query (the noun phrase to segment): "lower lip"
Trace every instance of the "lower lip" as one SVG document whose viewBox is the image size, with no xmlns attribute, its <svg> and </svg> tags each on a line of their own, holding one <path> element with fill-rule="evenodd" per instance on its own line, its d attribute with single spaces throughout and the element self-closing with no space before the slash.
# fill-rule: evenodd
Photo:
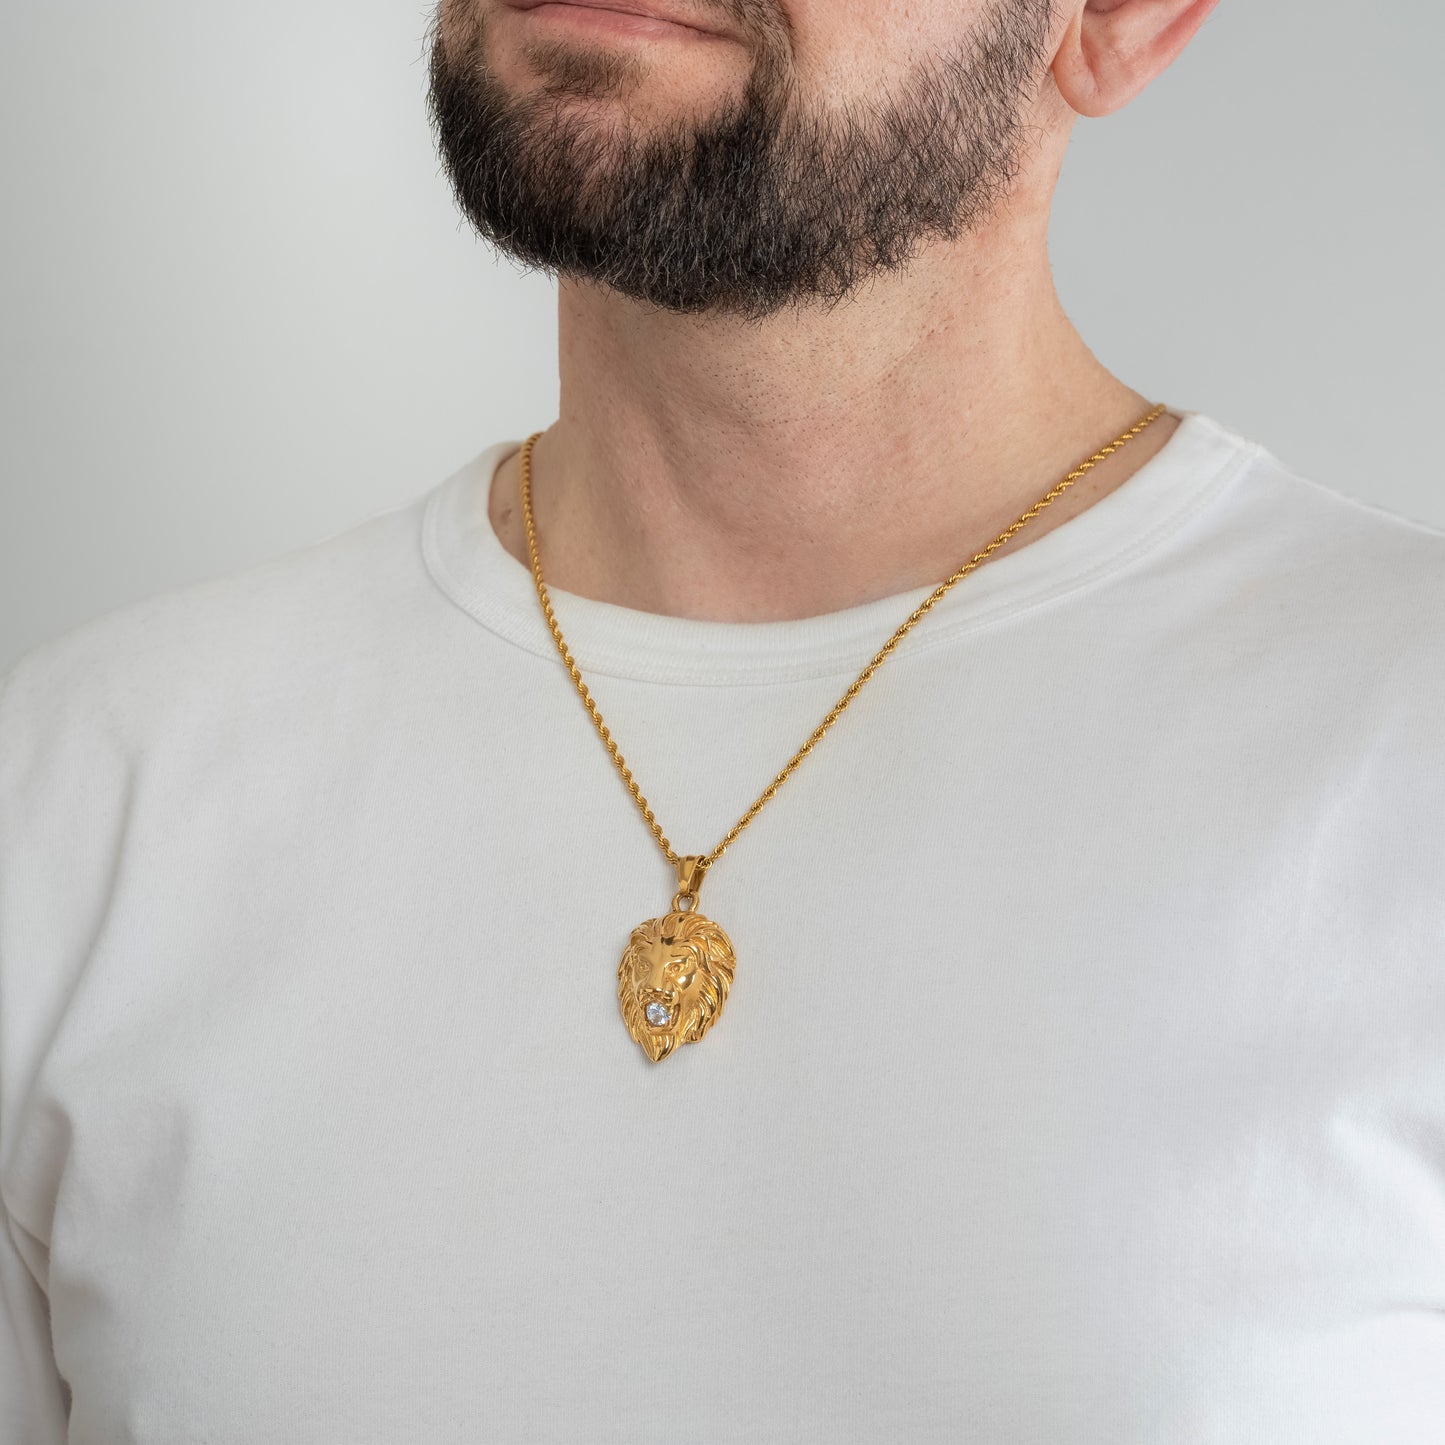
<svg viewBox="0 0 1445 1445">
<path fill-rule="evenodd" d="M 520 12 L 546 21 L 584 29 L 595 33 L 644 37 L 705 40 L 717 40 L 723 37 L 685 25 L 630 13 L 583 4 L 551 1 L 524 9 Z"/>
</svg>

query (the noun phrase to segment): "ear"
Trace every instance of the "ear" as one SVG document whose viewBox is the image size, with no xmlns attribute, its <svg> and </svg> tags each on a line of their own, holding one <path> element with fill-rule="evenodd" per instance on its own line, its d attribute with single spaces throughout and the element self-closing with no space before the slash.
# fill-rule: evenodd
<svg viewBox="0 0 1445 1445">
<path fill-rule="evenodd" d="M 1051 70 L 1060 93 L 1071 109 L 1082 116 L 1104 116 L 1120 108 L 1140 92 L 1177 57 L 1219 0 L 1082 0 L 1077 6 L 1055 56 Z"/>
</svg>

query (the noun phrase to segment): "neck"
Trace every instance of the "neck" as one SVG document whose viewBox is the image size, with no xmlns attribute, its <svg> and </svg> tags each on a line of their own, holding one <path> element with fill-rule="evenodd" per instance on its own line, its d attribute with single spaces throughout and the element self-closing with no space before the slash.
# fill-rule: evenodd
<svg viewBox="0 0 1445 1445">
<path fill-rule="evenodd" d="M 937 246 L 831 311 L 786 312 L 759 325 L 645 308 L 594 287 L 562 281 L 559 314 L 561 416 L 538 440 L 531 455 L 534 518 L 545 579 L 560 590 L 650 612 L 720 621 L 788 620 L 815 615 L 936 583 L 1001 532 L 1079 462 L 1137 421 L 1152 404 L 1100 366 L 1062 311 L 1051 280 L 1041 222 L 1025 227 L 1005 219 L 960 245 Z M 993 555 L 1026 545 L 1118 486 L 1164 444 L 1178 419 L 1168 414 L 1078 481 Z M 509 552 L 530 566 L 519 498 L 519 453 L 497 471 L 490 502 L 491 523 Z"/>
</svg>

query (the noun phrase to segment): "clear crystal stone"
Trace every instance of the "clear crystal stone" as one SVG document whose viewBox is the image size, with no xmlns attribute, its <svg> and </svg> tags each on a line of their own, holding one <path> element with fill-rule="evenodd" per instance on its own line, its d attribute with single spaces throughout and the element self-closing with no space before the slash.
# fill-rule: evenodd
<svg viewBox="0 0 1445 1445">
<path fill-rule="evenodd" d="M 660 1003 L 655 1001 L 646 1005 L 645 1014 L 649 1022 L 656 1026 L 666 1025 L 670 1020 L 670 1014 L 666 1007 Z"/>
</svg>

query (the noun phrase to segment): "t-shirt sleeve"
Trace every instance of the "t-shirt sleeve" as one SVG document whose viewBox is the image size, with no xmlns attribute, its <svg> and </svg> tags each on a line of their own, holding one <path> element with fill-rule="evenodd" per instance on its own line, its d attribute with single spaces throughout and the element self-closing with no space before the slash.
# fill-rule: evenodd
<svg viewBox="0 0 1445 1445">
<path fill-rule="evenodd" d="M 49 1302 L 36 1271 L 43 1277 L 47 1253 L 43 1245 L 14 1221 L 7 1208 L 0 1213 L 0 1335 L 0 1440 L 18 1445 L 63 1445 L 67 1438 L 68 1397 L 55 1361 L 51 1343 Z"/>
<path fill-rule="evenodd" d="M 57 1362 L 52 1326 L 50 1218 L 64 1150 L 38 1147 L 44 1135 L 28 1128 L 37 1080 L 83 959 L 84 893 L 89 883 L 88 857 L 100 849 L 103 830 L 95 813 L 91 699 L 77 684 L 76 648 L 45 645 L 0 674 L 0 1445 L 59 1445 L 67 1439 L 71 1394 Z"/>
</svg>

